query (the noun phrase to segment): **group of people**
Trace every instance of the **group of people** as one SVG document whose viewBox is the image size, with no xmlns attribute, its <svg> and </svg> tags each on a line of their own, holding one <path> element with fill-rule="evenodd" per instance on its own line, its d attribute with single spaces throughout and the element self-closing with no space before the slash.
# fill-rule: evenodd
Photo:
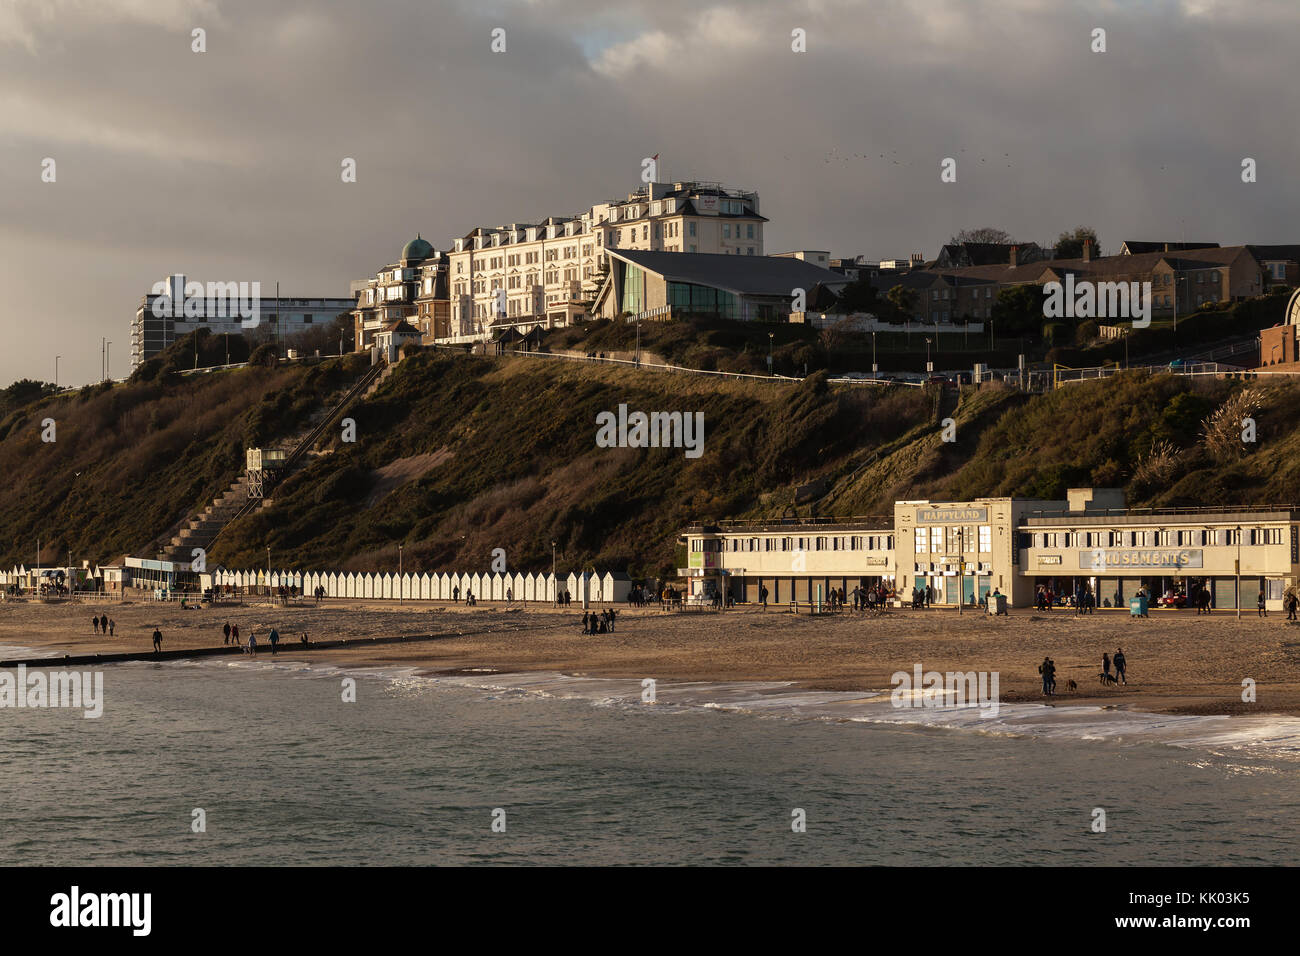
<svg viewBox="0 0 1300 956">
<path fill-rule="evenodd" d="M 594 611 L 583 613 L 583 634 L 601 634 L 613 632 L 615 628 L 616 611 L 612 608 L 603 610 L 598 614 Z"/>
<path fill-rule="evenodd" d="M 243 647 L 243 652 L 255 657 L 258 644 L 255 631 L 250 631 L 247 643 L 241 645 L 239 625 L 226 622 L 223 627 L 223 644 Z M 280 635 L 277 628 L 271 627 L 266 637 L 273 655 L 277 652 L 280 639 Z M 308 633 L 303 632 L 299 642 L 304 646 L 309 645 Z"/>
<path fill-rule="evenodd" d="M 466 606 L 476 606 L 476 599 L 471 589 L 467 588 L 465 594 L 465 600 L 464 602 Z M 454 603 L 460 603 L 460 589 L 458 585 L 453 588 L 452 597 Z"/>
<path fill-rule="evenodd" d="M 1127 661 L 1123 650 L 1119 647 L 1113 657 L 1104 651 L 1102 658 L 1102 681 L 1126 684 L 1126 671 Z M 1044 696 L 1055 696 L 1057 683 L 1056 677 L 1057 666 L 1050 656 L 1046 656 L 1037 668 L 1042 680 L 1042 692 Z M 1115 672 L 1112 679 L 1111 670 L 1113 665 Z"/>
<path fill-rule="evenodd" d="M 92 617 L 92 627 L 95 634 L 103 634 L 109 636 L 115 636 L 115 621 L 110 619 L 105 613 L 104 615 Z"/>
</svg>

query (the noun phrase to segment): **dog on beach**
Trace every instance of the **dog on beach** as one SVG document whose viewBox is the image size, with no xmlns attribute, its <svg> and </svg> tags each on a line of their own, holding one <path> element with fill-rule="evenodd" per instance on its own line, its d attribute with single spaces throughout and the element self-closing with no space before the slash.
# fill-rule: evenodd
<svg viewBox="0 0 1300 956">
<path fill-rule="evenodd" d="M 1117 679 L 1112 675 L 1102 671 L 1099 675 L 1099 681 L 1102 686 L 1115 685 L 1118 683 Z"/>
<path fill-rule="evenodd" d="M 1077 692 L 1078 688 L 1077 682 L 1073 679 L 1069 679 L 1066 683 L 1066 688 L 1068 692 L 1073 693 Z"/>
</svg>

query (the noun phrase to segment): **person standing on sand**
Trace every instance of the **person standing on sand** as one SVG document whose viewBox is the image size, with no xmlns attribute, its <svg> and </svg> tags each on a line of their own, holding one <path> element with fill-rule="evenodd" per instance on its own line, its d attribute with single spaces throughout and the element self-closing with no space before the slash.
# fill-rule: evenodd
<svg viewBox="0 0 1300 956">
<path fill-rule="evenodd" d="M 279 640 L 278 630 L 276 628 L 272 627 L 269 633 L 269 641 L 271 649 L 271 652 L 274 656 L 277 652 L 277 648 Z"/>
<path fill-rule="evenodd" d="M 156 653 L 161 651 L 162 637 L 160 630 L 156 627 L 152 635 L 152 640 L 154 652 Z"/>
<path fill-rule="evenodd" d="M 1051 696 L 1054 683 L 1054 667 L 1050 657 L 1045 657 L 1043 662 L 1039 666 L 1038 670 L 1042 677 L 1042 691 L 1044 696 Z"/>
<path fill-rule="evenodd" d="M 1265 607 L 1265 591 L 1261 588 L 1258 594 L 1257 603 L 1257 612 L 1259 617 L 1266 618 L 1267 614 Z"/>
<path fill-rule="evenodd" d="M 1113 660 L 1118 680 L 1122 683 L 1126 685 L 1126 658 L 1121 648 L 1118 648 Z"/>
<path fill-rule="evenodd" d="M 236 624 L 231 626 L 231 635 L 234 646 L 240 646 L 240 637 L 238 625 Z"/>
<path fill-rule="evenodd" d="M 1110 676 L 1111 660 L 1108 654 L 1104 652 L 1102 660 L 1103 671 L 1103 675 Z"/>
<path fill-rule="evenodd" d="M 111 619 L 109 621 L 109 636 L 111 637 L 115 636 L 115 621 Z"/>
<path fill-rule="evenodd" d="M 225 622 L 223 629 L 223 644 L 228 645 L 230 640 L 231 632 L 231 626 L 229 622 Z"/>
<path fill-rule="evenodd" d="M 97 615 L 92 618 L 92 627 L 95 634 L 99 634 L 99 619 Z"/>
<path fill-rule="evenodd" d="M 249 655 L 255 657 L 256 653 L 256 638 L 255 631 L 251 631 L 246 649 L 246 651 Z"/>
</svg>

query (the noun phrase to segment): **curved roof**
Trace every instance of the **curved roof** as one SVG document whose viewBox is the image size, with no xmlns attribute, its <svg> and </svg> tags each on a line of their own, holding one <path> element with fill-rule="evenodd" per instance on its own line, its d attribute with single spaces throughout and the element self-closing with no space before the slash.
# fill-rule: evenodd
<svg viewBox="0 0 1300 956">
<path fill-rule="evenodd" d="M 402 260 L 412 260 L 428 258 L 434 251 L 433 246 L 417 234 L 417 237 L 406 244 L 403 248 L 401 256 Z"/>
</svg>

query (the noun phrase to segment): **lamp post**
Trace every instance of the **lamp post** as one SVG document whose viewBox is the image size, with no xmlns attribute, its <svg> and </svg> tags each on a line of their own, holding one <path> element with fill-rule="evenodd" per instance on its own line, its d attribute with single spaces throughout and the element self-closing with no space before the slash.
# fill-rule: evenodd
<svg viewBox="0 0 1300 956">
<path fill-rule="evenodd" d="M 58 373 L 59 361 L 61 357 L 60 355 L 55 355 L 54 378 L 54 384 L 57 388 L 58 382 Z"/>
<path fill-rule="evenodd" d="M 774 333 L 769 331 L 769 350 L 768 363 L 769 376 L 773 375 L 773 363 L 774 341 Z"/>
<path fill-rule="evenodd" d="M 556 580 L 556 541 L 551 541 L 552 553 L 552 585 L 555 590 L 554 599 L 557 605 L 559 600 L 558 587 Z"/>
<path fill-rule="evenodd" d="M 876 331 L 872 330 L 873 359 L 872 368 L 873 374 L 878 373 L 877 353 L 876 344 Z"/>
<path fill-rule="evenodd" d="M 964 597 L 964 579 L 965 563 L 964 540 L 964 527 L 959 527 L 957 531 L 958 547 L 958 555 L 959 559 L 958 566 L 959 572 L 958 603 L 959 617 L 963 613 Z"/>
<path fill-rule="evenodd" d="M 267 557 L 267 574 L 266 583 L 268 599 L 271 597 L 271 550 L 269 546 L 266 547 Z"/>
<path fill-rule="evenodd" d="M 111 340 L 107 340 L 105 343 L 105 378 L 111 381 Z"/>
<path fill-rule="evenodd" d="M 1239 524 L 1236 529 L 1236 544 L 1237 548 L 1236 569 L 1236 621 L 1241 621 L 1241 536 L 1242 530 Z"/>
<path fill-rule="evenodd" d="M 403 598 L 403 581 L 402 577 L 403 567 L 403 546 L 400 542 L 398 545 L 399 557 L 399 578 L 398 583 L 399 601 L 399 605 L 402 604 Z"/>
<path fill-rule="evenodd" d="M 930 346 L 932 341 L 930 337 L 926 337 L 925 341 L 927 348 L 927 365 L 926 370 L 928 373 L 933 372 Z"/>
</svg>

